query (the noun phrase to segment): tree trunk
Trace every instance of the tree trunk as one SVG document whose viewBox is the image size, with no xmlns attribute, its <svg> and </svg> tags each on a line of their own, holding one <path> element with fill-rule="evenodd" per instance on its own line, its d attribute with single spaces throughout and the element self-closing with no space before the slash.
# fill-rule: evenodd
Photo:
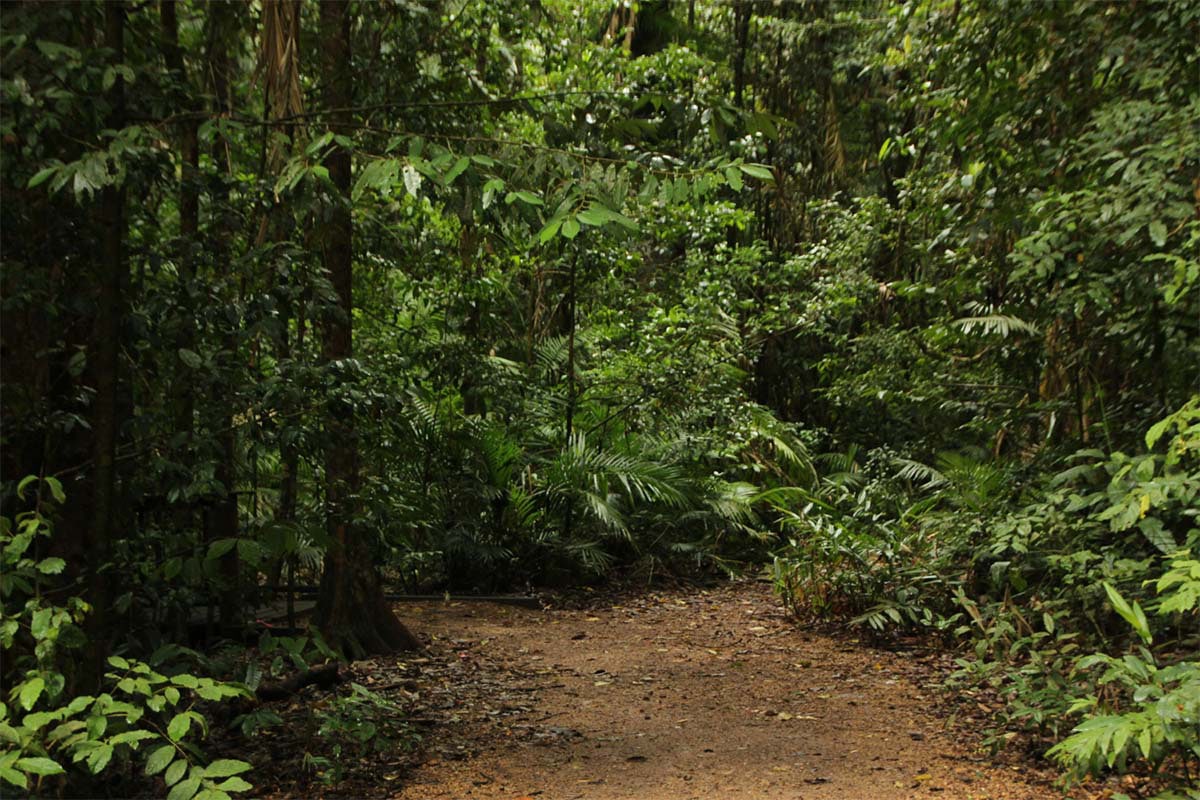
<svg viewBox="0 0 1200 800">
<path fill-rule="evenodd" d="M 466 189 L 461 219 L 463 224 L 459 242 L 459 254 L 463 272 L 475 286 L 479 286 L 483 276 L 483 263 L 477 252 L 478 237 L 472 211 L 470 190 Z M 476 366 L 472 358 L 465 370 L 460 386 L 464 414 L 468 416 L 482 415 L 486 412 L 480 390 L 475 380 Z M 481 350 L 483 302 L 478 293 L 472 291 L 467 311 L 464 332 L 473 356 Z"/>
<path fill-rule="evenodd" d="M 354 526 L 359 486 L 358 455 L 352 408 L 330 408 L 326 457 L 327 526 L 330 540 L 315 614 L 319 627 L 329 644 L 359 654 L 419 648 L 419 643 L 398 619 L 384 597 L 368 541 Z M 338 310 L 325 321 L 323 332 L 323 356 L 331 364 L 352 358 L 352 221 L 349 201 L 351 182 L 351 152 L 337 145 L 324 162 L 339 195 L 322 232 L 322 255 L 326 271 L 336 293 Z M 353 94 L 350 45 L 349 0 L 327 0 L 320 5 L 320 40 L 322 44 L 323 100 L 334 132 L 350 135 Z"/>
<path fill-rule="evenodd" d="M 124 300 L 125 268 L 124 242 L 126 225 L 124 187 L 110 186 L 103 190 L 97 218 L 103 233 L 98 280 L 98 304 L 92 343 L 95 396 L 93 403 L 91 425 L 94 438 L 92 504 L 87 546 L 90 562 L 88 599 L 94 608 L 89 620 L 90 666 L 84 673 L 98 677 L 105 672 L 104 660 L 111 651 L 109 644 L 109 600 L 114 594 L 115 572 L 101 570 L 109 561 L 117 514 L 116 447 L 121 424 L 119 395 L 120 339 Z M 110 2 L 105 8 L 105 45 L 111 51 L 112 64 L 124 63 L 125 5 L 120 2 Z M 124 126 L 125 104 L 125 83 L 118 73 L 107 97 L 111 109 L 107 125 L 116 131 Z"/>
<path fill-rule="evenodd" d="M 216 435 L 218 442 L 219 456 L 214 476 L 224 489 L 209 511 L 206 518 L 206 541 L 238 537 L 240 525 L 238 499 L 236 492 L 236 435 L 230 387 L 216 392 L 219 407 Z M 235 6 L 222 0 L 211 4 L 209 40 L 209 54 L 215 113 L 221 117 L 230 112 L 229 90 L 232 61 L 227 50 Z M 210 240 L 210 249 L 216 269 L 229 271 L 231 246 L 227 234 L 236 224 L 230 219 L 228 182 L 231 171 L 226 144 L 219 135 L 213 141 L 212 159 L 221 174 L 213 198 L 213 230 Z M 240 624 L 240 565 L 236 547 L 221 557 L 220 570 L 224 583 L 219 601 L 219 616 L 222 628 L 229 629 Z M 236 360 L 238 349 L 236 335 L 230 331 L 225 337 L 225 348 Z"/>
<path fill-rule="evenodd" d="M 750 4 L 745 0 L 737 0 L 734 9 L 734 32 L 735 38 L 734 61 L 734 104 L 739 108 L 743 107 L 743 97 L 746 84 L 745 66 L 751 18 L 752 14 Z"/>
<path fill-rule="evenodd" d="M 264 75 L 264 137 L 271 142 L 263 148 L 263 180 L 276 177 L 293 150 L 295 127 L 294 117 L 303 112 L 300 84 L 299 43 L 301 8 L 299 0 L 264 0 L 260 60 Z M 302 302 L 297 309 L 293 303 L 294 283 L 290 276 L 273 267 L 272 274 L 283 299 L 280 305 L 280 335 L 276 345 L 276 356 L 278 364 L 286 364 L 304 350 L 305 321 Z M 281 477 L 276 521 L 289 529 L 294 525 L 298 495 L 299 451 L 285 431 L 280 434 Z M 277 245 L 288 238 L 287 211 L 277 199 L 264 214 L 257 247 L 269 242 Z M 278 587 L 285 571 L 287 578 L 288 627 L 295 627 L 294 593 L 291 588 L 294 581 L 295 553 L 289 552 L 274 565 L 269 581 Z M 292 420 L 299 411 L 288 395 L 280 412 L 284 420 Z M 296 325 L 295 348 L 291 332 L 293 320 Z"/>
<path fill-rule="evenodd" d="M 173 0 L 160 0 L 160 19 L 164 60 L 175 84 L 172 94 L 173 111 L 185 115 L 178 128 L 181 173 L 179 185 L 179 235 L 176 253 L 179 271 L 177 293 L 179 327 L 176 342 L 175 373 L 171 388 L 175 433 L 182 435 L 182 450 L 185 462 L 190 466 L 193 462 L 191 451 L 194 431 L 194 375 L 180 354 L 195 349 L 195 322 L 192 298 L 196 274 L 195 256 L 198 245 L 199 217 L 199 158 L 198 119 L 187 115 L 195 109 L 189 95 L 186 70 L 178 37 L 177 3 Z M 175 515 L 176 527 L 186 531 L 192 527 L 193 513 L 189 504 L 183 503 Z"/>
</svg>

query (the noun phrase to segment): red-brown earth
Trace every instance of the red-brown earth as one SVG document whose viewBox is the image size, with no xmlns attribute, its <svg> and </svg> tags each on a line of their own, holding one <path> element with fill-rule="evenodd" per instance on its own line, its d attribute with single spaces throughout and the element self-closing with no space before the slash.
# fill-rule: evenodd
<svg viewBox="0 0 1200 800">
<path fill-rule="evenodd" d="M 620 597 L 578 609 L 533 610 L 501 605 L 459 602 L 406 604 L 398 609 L 430 645 L 422 657 L 356 662 L 350 669 L 356 681 L 405 707 L 422 738 L 415 749 L 342 756 L 345 774 L 337 785 L 321 783 L 319 770 L 277 775 L 273 796 L 389 797 L 399 800 L 706 800 L 713 797 L 734 800 L 891 800 L 940 797 L 979 800 L 1039 800 L 1063 797 L 1050 770 L 1023 758 L 992 759 L 978 748 L 977 720 L 957 720 L 939 687 L 947 655 L 917 648 L 898 653 L 870 647 L 850 634 L 820 633 L 797 627 L 763 584 L 743 583 L 710 590 L 685 589 Z M 283 753 L 289 734 L 268 732 L 261 744 Z M 324 700 L 297 698 L 295 706 Z M 273 780 L 262 774 L 261 791 Z"/>
</svg>

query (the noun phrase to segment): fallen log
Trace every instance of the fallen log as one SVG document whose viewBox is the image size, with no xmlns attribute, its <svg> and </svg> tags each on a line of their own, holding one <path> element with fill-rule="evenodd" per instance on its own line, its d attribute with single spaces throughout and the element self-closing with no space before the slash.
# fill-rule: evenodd
<svg viewBox="0 0 1200 800">
<path fill-rule="evenodd" d="M 286 679 L 276 683 L 262 684 L 254 691 L 259 701 L 268 702 L 287 699 L 309 685 L 316 685 L 320 688 L 328 689 L 344 681 L 340 674 L 338 663 L 332 662 L 300 672 L 293 674 Z"/>
</svg>

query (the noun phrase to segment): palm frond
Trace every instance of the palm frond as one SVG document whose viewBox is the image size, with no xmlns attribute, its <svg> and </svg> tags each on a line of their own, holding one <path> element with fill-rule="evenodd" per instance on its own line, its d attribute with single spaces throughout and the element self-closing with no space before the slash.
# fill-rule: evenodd
<svg viewBox="0 0 1200 800">
<path fill-rule="evenodd" d="M 556 373 L 564 367 L 567 361 L 569 350 L 569 339 L 565 336 L 560 335 L 546 338 L 539 343 L 534 352 L 535 361 L 542 375 L 551 375 Z"/>
<path fill-rule="evenodd" d="M 816 481 L 816 472 L 806 447 L 796 434 L 791 426 L 778 420 L 771 411 L 761 406 L 753 406 L 750 413 L 752 436 L 765 440 L 769 445 L 784 474 L 800 483 L 810 485 Z"/>
<path fill-rule="evenodd" d="M 900 468 L 896 475 L 899 479 L 919 484 L 925 489 L 934 489 L 949 483 L 946 477 L 934 467 L 907 458 L 895 458 L 892 463 Z"/>
<path fill-rule="evenodd" d="M 996 334 L 1006 338 L 1014 334 L 1021 333 L 1031 335 L 1035 335 L 1039 332 L 1036 326 L 1017 317 L 1002 313 L 995 307 L 977 302 L 973 302 L 966 305 L 967 311 L 976 312 L 974 316 L 963 317 L 954 321 L 953 325 L 961 329 L 965 334 L 969 334 L 977 329 L 985 335 Z"/>
</svg>

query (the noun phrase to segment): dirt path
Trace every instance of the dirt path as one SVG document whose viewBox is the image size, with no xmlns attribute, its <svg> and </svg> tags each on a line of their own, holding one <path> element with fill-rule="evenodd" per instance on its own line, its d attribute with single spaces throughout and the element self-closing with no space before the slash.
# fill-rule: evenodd
<svg viewBox="0 0 1200 800">
<path fill-rule="evenodd" d="M 400 779 L 402 800 L 452 798 L 634 800 L 839 798 L 845 800 L 923 797 L 1036 799 L 1058 797 L 1045 776 L 1019 767 L 996 765 L 969 751 L 935 714 L 930 672 L 910 658 L 799 630 L 785 618 L 765 586 L 746 585 L 705 592 L 655 594 L 592 611 L 538 611 L 468 604 L 430 604 L 402 609 L 414 629 L 432 637 L 430 657 L 421 664 L 422 703 L 440 717 L 424 744 L 425 761 Z"/>
</svg>

